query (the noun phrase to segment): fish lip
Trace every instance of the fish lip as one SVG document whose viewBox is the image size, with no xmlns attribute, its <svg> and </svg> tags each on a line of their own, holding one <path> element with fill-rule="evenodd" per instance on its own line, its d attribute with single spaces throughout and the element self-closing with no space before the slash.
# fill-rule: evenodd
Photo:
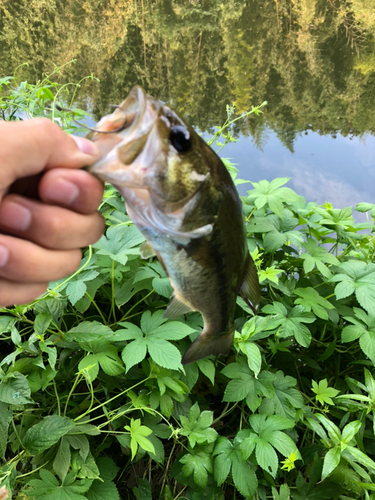
<svg viewBox="0 0 375 500">
<path fill-rule="evenodd" d="M 152 111 L 157 111 L 159 106 L 156 100 L 147 95 L 141 87 L 135 86 L 125 100 L 118 106 L 112 114 L 104 116 L 95 126 L 96 132 L 91 132 L 86 137 L 97 143 L 102 154 L 102 158 L 85 169 L 104 181 L 119 185 L 141 187 L 138 183 L 129 182 L 126 171 L 142 150 L 142 142 L 146 141 L 149 133 L 157 119 L 157 114 Z M 101 130 L 113 130 L 113 134 L 100 134 Z M 135 145 L 134 151 L 129 151 L 131 144 Z M 128 150 L 128 158 L 125 158 L 126 154 L 125 150 Z"/>
</svg>

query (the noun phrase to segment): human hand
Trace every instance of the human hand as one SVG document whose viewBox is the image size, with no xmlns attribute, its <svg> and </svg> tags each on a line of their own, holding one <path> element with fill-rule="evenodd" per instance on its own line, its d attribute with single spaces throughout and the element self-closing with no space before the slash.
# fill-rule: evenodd
<svg viewBox="0 0 375 500">
<path fill-rule="evenodd" d="M 74 272 L 81 262 L 81 248 L 93 243 L 99 239 L 104 229 L 104 222 L 97 210 L 103 195 L 103 184 L 87 172 L 78 169 L 99 159 L 100 155 L 96 145 L 85 139 L 70 136 L 49 120 L 43 118 L 20 122 L 0 122 L 0 306 L 28 303 L 43 293 L 46 289 L 49 281 L 57 280 Z"/>
</svg>

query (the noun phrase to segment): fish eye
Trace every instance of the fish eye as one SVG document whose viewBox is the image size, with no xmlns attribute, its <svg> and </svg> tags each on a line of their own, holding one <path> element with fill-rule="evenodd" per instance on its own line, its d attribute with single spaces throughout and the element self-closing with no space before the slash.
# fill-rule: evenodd
<svg viewBox="0 0 375 500">
<path fill-rule="evenodd" d="M 188 151 L 191 147 L 192 143 L 189 131 L 185 127 L 181 126 L 175 126 L 171 129 L 169 138 L 170 142 L 175 149 L 180 152 L 184 152 Z"/>
</svg>

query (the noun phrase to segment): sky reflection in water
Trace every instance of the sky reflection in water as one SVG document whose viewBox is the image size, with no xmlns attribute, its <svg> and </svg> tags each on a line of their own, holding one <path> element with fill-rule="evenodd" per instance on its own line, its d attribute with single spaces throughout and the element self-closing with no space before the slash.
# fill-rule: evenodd
<svg viewBox="0 0 375 500">
<path fill-rule="evenodd" d="M 307 201 L 314 201 L 320 204 L 329 202 L 339 209 L 350 205 L 354 207 L 357 203 L 365 201 L 375 203 L 374 187 L 375 183 L 375 136 L 367 135 L 361 139 L 357 137 L 349 138 L 338 134 L 336 140 L 329 136 L 323 136 L 313 132 L 297 137 L 294 146 L 294 152 L 289 151 L 280 141 L 274 132 L 269 131 L 267 141 L 262 151 L 256 147 L 250 137 L 241 137 L 237 143 L 230 143 L 219 153 L 222 157 L 231 158 L 233 162 L 238 164 L 240 178 L 249 179 L 254 182 L 264 179 L 271 180 L 276 177 L 292 177 L 287 185 L 305 197 Z M 244 184 L 239 186 L 240 193 L 244 196 L 251 185 Z"/>
</svg>

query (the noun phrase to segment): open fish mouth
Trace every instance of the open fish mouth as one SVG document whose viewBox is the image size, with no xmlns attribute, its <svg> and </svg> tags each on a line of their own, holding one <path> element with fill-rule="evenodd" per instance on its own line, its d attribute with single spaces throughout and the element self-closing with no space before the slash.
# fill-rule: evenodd
<svg viewBox="0 0 375 500">
<path fill-rule="evenodd" d="M 144 181 L 145 168 L 136 161 L 145 147 L 150 133 L 157 121 L 161 105 L 160 102 L 147 95 L 141 87 L 134 87 L 126 99 L 117 107 L 113 113 L 102 118 L 95 127 L 95 131 L 89 133 L 86 137 L 96 143 L 102 154 L 102 158 L 97 162 L 87 168 L 88 171 L 103 180 L 118 186 L 137 188 L 145 188 Z"/>
</svg>

